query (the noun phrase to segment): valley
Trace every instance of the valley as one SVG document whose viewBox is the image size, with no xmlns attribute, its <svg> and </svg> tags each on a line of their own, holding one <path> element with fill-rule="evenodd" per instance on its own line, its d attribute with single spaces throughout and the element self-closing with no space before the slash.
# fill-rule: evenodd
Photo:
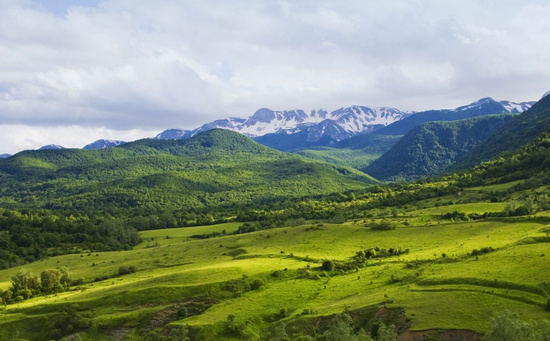
<svg viewBox="0 0 550 341">
<path fill-rule="evenodd" d="M 523 320 L 540 321 L 548 318 L 550 267 L 548 261 L 548 227 L 550 216 L 545 210 L 527 216 L 473 219 L 469 216 L 501 212 L 506 209 L 506 202 L 479 202 L 478 198 L 487 194 L 502 195 L 518 183 L 493 186 L 464 189 L 462 196 L 446 195 L 397 206 L 391 210 L 387 207 L 365 211 L 365 217 L 338 223 L 309 220 L 298 226 L 273 228 L 244 234 L 232 234 L 242 223 L 154 230 L 140 232 L 141 242 L 129 251 L 99 252 L 84 250 L 78 253 L 53 257 L 26 265 L 0 271 L 0 288 L 6 290 L 10 285 L 9 279 L 21 270 L 37 273 L 43 269 L 67 267 L 72 277 L 82 283 L 66 292 L 33 298 L 5 306 L 0 312 L 0 338 L 5 339 L 17 332 L 22 338 L 39 339 L 77 333 L 82 340 L 108 340 L 117 335 L 132 339 L 151 338 L 178 330 L 195 339 L 268 339 L 276 334 L 277 326 L 285 326 L 285 333 L 292 339 L 301 335 L 320 336 L 327 332 L 327 324 L 318 324 L 322 320 L 333 319 L 343 312 L 353 316 L 353 325 L 370 333 L 370 328 L 381 323 L 395 325 L 400 333 L 433 333 L 457 329 L 483 333 L 490 329 L 490 317 L 503 310 L 518 312 Z M 357 261 L 357 252 L 372 248 L 408 250 L 404 254 Z M 135 267 L 135 273 L 118 275 L 120 266 Z M 223 231 L 223 235 L 203 239 L 195 237 Z M 392 227 L 386 230 L 375 229 L 381 222 Z M 490 253 L 474 252 L 491 247 Z M 71 316 L 80 320 L 70 325 Z"/>
</svg>

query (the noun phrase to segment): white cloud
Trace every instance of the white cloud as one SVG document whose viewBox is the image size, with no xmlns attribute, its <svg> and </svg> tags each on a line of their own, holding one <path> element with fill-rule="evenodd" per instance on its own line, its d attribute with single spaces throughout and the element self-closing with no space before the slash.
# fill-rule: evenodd
<svg viewBox="0 0 550 341">
<path fill-rule="evenodd" d="M 151 130 L 136 129 L 122 130 L 116 130 L 100 127 L 87 128 L 82 126 L 32 126 L 13 124 L 0 124 L 0 134 L 2 141 L 2 153 L 15 153 L 21 150 L 36 149 L 46 144 L 55 144 L 63 146 L 67 148 L 81 148 L 87 144 L 102 138 L 109 139 L 115 139 L 125 141 L 132 141 L 146 137 L 153 137 L 158 132 Z"/>
<path fill-rule="evenodd" d="M 63 126 L 76 126 L 94 132 L 155 131 L 171 127 L 192 128 L 206 121 L 230 115 L 248 116 L 259 107 L 286 108 L 333 108 L 348 104 L 387 105 L 412 110 L 457 106 L 485 96 L 514 100 L 534 100 L 549 87 L 550 33 L 550 7 L 543 1 L 405 1 L 277 1 L 137 1 L 123 0 L 99 1 L 69 0 L 57 1 L 55 6 L 35 1 L 4 0 L 0 4 L 0 124 L 20 129 L 22 136 L 32 129 L 44 135 L 32 137 L 37 144 L 54 143 L 46 131 L 73 132 Z M 85 144 L 90 136 L 74 134 L 66 137 Z M 27 148 L 31 143 L 20 140 L 13 148 Z M 1 135 L 0 144 L 8 146 L 8 135 Z"/>
</svg>

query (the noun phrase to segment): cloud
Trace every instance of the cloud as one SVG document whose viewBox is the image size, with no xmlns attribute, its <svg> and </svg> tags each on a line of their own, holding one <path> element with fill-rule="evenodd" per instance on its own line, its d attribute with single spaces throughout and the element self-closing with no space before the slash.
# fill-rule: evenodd
<svg viewBox="0 0 550 341">
<path fill-rule="evenodd" d="M 395 1 L 384 3 L 376 1 L 290 1 L 278 0 L 254 1 L 178 1 L 166 0 L 137 2 L 128 0 L 97 1 L 61 0 L 49 2 L 4 0 L 0 5 L 0 124 L 21 127 L 79 126 L 98 131 L 102 129 L 151 131 L 171 127 L 191 128 L 210 120 L 230 115 L 247 116 L 259 107 L 286 108 L 333 108 L 350 104 L 394 106 L 409 110 L 457 106 L 485 96 L 514 100 L 532 100 L 548 89 L 550 50 L 550 7 L 543 1 Z"/>
</svg>

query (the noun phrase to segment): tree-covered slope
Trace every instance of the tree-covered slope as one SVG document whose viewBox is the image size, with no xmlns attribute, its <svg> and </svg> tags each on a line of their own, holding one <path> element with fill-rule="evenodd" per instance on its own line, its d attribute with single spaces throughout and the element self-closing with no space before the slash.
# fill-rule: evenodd
<svg viewBox="0 0 550 341">
<path fill-rule="evenodd" d="M 445 122 L 432 122 L 423 124 L 411 130 L 394 146 L 386 153 L 365 168 L 365 171 L 379 179 L 409 179 L 438 174 L 443 171 L 466 153 L 489 137 L 497 129 L 503 124 L 511 119 L 512 115 L 491 115 L 465 120 Z"/>
<path fill-rule="evenodd" d="M 493 159 L 482 163 L 469 170 L 462 173 L 455 173 L 449 176 L 449 178 L 461 178 L 460 182 L 462 186 L 482 185 L 501 183 L 527 179 L 529 180 L 522 185 L 533 188 L 550 183 L 550 133 L 544 133 L 536 139 L 516 150 L 502 153 L 499 157 Z M 545 195 L 545 191 L 540 191 L 540 194 Z"/>
<path fill-rule="evenodd" d="M 256 204 L 279 197 L 293 197 L 343 191 L 361 187 L 368 183 L 372 183 L 372 179 L 360 172 L 306 159 L 267 148 L 238 133 L 218 129 L 205 132 L 186 140 L 141 140 L 115 148 L 91 151 L 72 149 L 22 152 L 9 159 L 0 160 L 0 204 L 4 206 L 57 209 L 104 210 L 125 208 L 156 209 L 176 209 L 184 211 Z"/>
<path fill-rule="evenodd" d="M 456 169 L 470 167 L 487 160 L 493 158 L 503 152 L 517 149 L 529 142 L 534 140 L 543 133 L 550 131 L 550 96 L 545 96 L 528 110 L 503 125 L 486 141 L 478 146 L 465 156 L 463 160 L 457 164 Z"/>
</svg>

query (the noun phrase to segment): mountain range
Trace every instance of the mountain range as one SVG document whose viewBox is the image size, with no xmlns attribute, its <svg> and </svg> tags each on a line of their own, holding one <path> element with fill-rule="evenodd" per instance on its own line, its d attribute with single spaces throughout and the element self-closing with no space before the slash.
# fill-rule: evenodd
<svg viewBox="0 0 550 341">
<path fill-rule="evenodd" d="M 417 112 L 405 111 L 389 107 L 376 107 L 356 106 L 344 107 L 331 112 L 324 110 L 315 110 L 308 112 L 301 110 L 275 111 L 265 108 L 260 109 L 248 118 L 230 118 L 214 121 L 203 125 L 193 130 L 168 129 L 157 135 L 154 139 L 171 139 L 188 138 L 200 132 L 215 128 L 220 128 L 235 131 L 253 138 L 260 143 L 273 148 L 285 151 L 292 151 L 321 146 L 338 146 L 346 147 L 357 143 L 354 137 L 363 136 L 376 132 L 386 135 L 404 135 L 407 131 L 424 122 L 444 120 L 456 120 L 488 114 L 515 113 L 523 112 L 532 106 L 535 102 L 525 102 L 497 101 L 488 97 L 479 100 L 468 105 L 452 109 L 433 110 Z"/>
<path fill-rule="evenodd" d="M 355 149 L 368 147 L 379 149 L 378 153 L 387 151 L 398 139 L 390 137 L 379 146 L 380 137 L 371 134 L 375 132 L 387 136 L 404 135 L 407 131 L 424 122 L 444 120 L 457 120 L 486 114 L 519 113 L 529 108 L 535 102 L 526 102 L 496 101 L 491 98 L 484 98 L 468 105 L 453 109 L 433 110 L 417 112 L 405 111 L 390 107 L 371 107 L 355 105 L 338 109 L 330 112 L 324 109 L 307 111 L 301 109 L 276 111 L 266 108 L 261 108 L 248 118 L 231 117 L 210 122 L 192 130 L 172 129 L 165 130 L 154 137 L 159 140 L 188 138 L 202 132 L 217 128 L 235 131 L 252 138 L 261 144 L 284 151 L 296 151 L 323 146 L 330 146 Z M 125 141 L 101 139 L 82 147 L 86 150 L 102 149 L 114 147 L 126 143 Z M 38 150 L 62 149 L 62 146 L 52 144 L 43 146 Z M 0 157 L 10 157 L 8 153 Z M 391 140 L 390 144 L 386 146 L 387 140 Z"/>
<path fill-rule="evenodd" d="M 162 132 L 154 138 L 159 139 L 175 139 L 191 137 L 198 133 L 215 128 L 220 128 L 235 131 L 250 137 L 263 144 L 281 150 L 287 150 L 309 145 L 332 144 L 362 132 L 374 130 L 405 118 L 412 113 L 388 107 L 379 107 L 373 108 L 355 105 L 329 112 L 325 110 L 313 110 L 308 112 L 300 109 L 296 110 L 275 111 L 265 108 L 259 109 L 251 116 L 247 118 L 228 118 L 207 123 L 193 130 L 170 129 Z"/>
</svg>

